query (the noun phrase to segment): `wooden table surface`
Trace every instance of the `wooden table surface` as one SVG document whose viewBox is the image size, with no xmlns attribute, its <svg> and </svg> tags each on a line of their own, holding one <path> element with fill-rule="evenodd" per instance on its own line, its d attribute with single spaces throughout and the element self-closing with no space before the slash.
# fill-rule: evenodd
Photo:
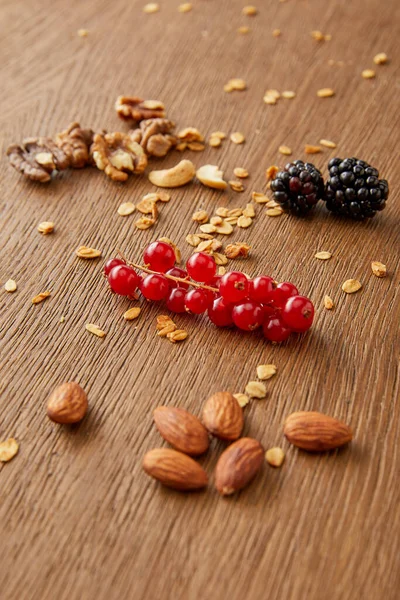
<svg viewBox="0 0 400 600">
<path fill-rule="evenodd" d="M 301 600 L 397 599 L 399 576 L 399 248 L 400 199 L 398 190 L 399 46 L 395 25 L 400 5 L 395 1 L 258 1 L 259 15 L 242 16 L 243 0 L 194 1 L 191 13 L 178 13 L 178 0 L 160 0 L 161 12 L 144 15 L 140 1 L 2 0 L 1 7 L 2 92 L 0 101 L 1 161 L 1 353 L 0 440 L 15 436 L 21 451 L 11 462 L 0 465 L 1 599 L 196 599 L 201 598 Z M 190 217 L 195 210 L 245 206 L 253 190 L 266 191 L 265 168 L 288 161 L 277 152 L 281 143 L 293 148 L 292 158 L 306 159 L 304 144 L 317 144 L 322 137 L 336 141 L 338 147 L 309 158 L 325 173 L 331 156 L 357 156 L 374 164 L 392 188 L 387 209 L 367 223 L 353 223 L 333 217 L 320 205 L 312 218 L 268 218 L 260 205 L 251 229 L 236 230 L 229 240 L 244 240 L 252 246 L 251 258 L 230 264 L 253 275 L 267 272 L 279 280 L 292 280 L 317 306 L 313 331 L 279 346 L 270 345 L 259 335 L 216 329 L 206 319 L 180 315 L 175 320 L 191 334 L 185 342 L 174 345 L 155 336 L 155 318 L 167 309 L 143 304 L 139 320 L 128 323 L 121 316 L 133 302 L 109 294 L 101 275 L 103 260 L 82 261 L 74 253 L 79 244 L 99 248 L 107 258 L 119 248 L 136 260 L 147 243 L 165 235 L 179 244 L 185 259 L 192 253 L 184 238 L 197 230 Z M 231 180 L 235 166 L 246 167 L 250 173 L 244 194 L 213 191 L 196 183 L 172 191 L 172 200 L 161 207 L 156 227 L 142 232 L 134 228 L 135 215 L 122 219 L 116 212 L 122 201 L 136 201 L 154 189 L 145 175 L 117 185 L 96 169 L 64 172 L 47 185 L 29 183 L 6 164 L 6 146 L 27 136 L 54 135 L 75 119 L 96 129 L 127 130 L 114 113 L 115 98 L 122 93 L 163 100 L 179 127 L 195 126 L 205 133 L 243 131 L 247 141 L 241 146 L 226 140 L 221 148 L 183 154 L 197 165 L 217 163 Z M 252 485 L 235 497 L 221 499 L 213 487 L 213 470 L 224 444 L 214 441 L 201 462 L 212 478 L 207 492 L 184 495 L 162 487 L 142 473 L 141 462 L 146 450 L 164 445 L 152 422 L 152 409 L 161 404 L 184 407 L 199 416 L 206 397 L 219 390 L 241 392 L 263 362 L 277 364 L 278 374 L 267 383 L 268 398 L 247 405 L 244 434 L 257 438 L 266 448 L 279 444 L 287 453 L 282 469 L 265 466 Z M 311 455 L 293 448 L 284 440 L 282 424 L 288 414 L 300 409 L 319 410 L 347 421 L 354 429 L 354 443 L 339 452 Z M 50 423 L 45 414 L 46 399 L 57 384 L 70 380 L 79 381 L 89 395 L 90 413 L 81 425 L 71 429 Z M 294 90 L 297 96 L 269 107 L 262 102 L 265 89 Z M 234 77 L 246 79 L 248 90 L 226 94 L 223 85 Z M 358 278 L 364 286 L 356 295 L 345 295 L 340 287 L 347 278 Z M 376 279 L 369 266 L 374 259 L 386 263 L 388 278 Z M 43 220 L 55 221 L 55 234 L 41 237 L 36 226 Z M 108 334 L 101 340 L 84 330 L 87 322 L 99 324 Z M 310 35 L 313 29 L 332 34 L 331 41 L 317 43 Z M 183 156 L 175 152 L 151 165 L 173 165 Z M 51 298 L 33 307 L 31 297 L 50 288 Z M 373 56 L 385 51 L 391 60 L 386 66 L 373 66 Z M 16 294 L 5 293 L 4 282 L 11 277 L 19 283 Z M 313 258 L 316 251 L 330 250 L 334 257 L 326 263 Z M 333 87 L 334 98 L 317 98 L 318 88 Z M 322 308 L 325 293 L 336 301 L 333 312 Z M 364 80 L 360 71 L 375 67 L 376 79 Z M 244 23 L 251 28 L 247 36 L 236 33 Z M 76 35 L 81 27 L 89 30 L 87 38 Z"/>
</svg>

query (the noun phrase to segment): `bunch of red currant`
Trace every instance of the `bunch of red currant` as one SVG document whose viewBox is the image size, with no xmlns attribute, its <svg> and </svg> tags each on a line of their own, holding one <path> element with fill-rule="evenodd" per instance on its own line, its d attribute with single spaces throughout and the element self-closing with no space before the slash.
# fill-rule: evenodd
<svg viewBox="0 0 400 600">
<path fill-rule="evenodd" d="M 145 266 L 128 263 L 119 258 L 110 259 L 104 266 L 104 271 L 113 292 L 125 296 L 133 296 L 138 288 L 146 299 L 153 301 L 165 300 L 168 310 L 177 313 L 189 312 L 196 314 L 201 314 L 207 311 L 210 320 L 219 327 L 235 326 L 245 331 L 252 331 L 262 326 L 266 338 L 273 342 L 281 342 L 287 339 L 292 332 L 304 332 L 311 327 L 314 315 L 314 306 L 309 299 L 298 294 L 297 288 L 292 284 L 287 282 L 276 284 L 272 278 L 264 275 L 259 276 L 251 280 L 243 273 L 234 270 L 221 276 L 216 274 L 217 266 L 212 256 L 201 252 L 193 254 L 186 263 L 186 270 L 174 266 L 176 258 L 174 250 L 168 243 L 157 241 L 152 243 L 145 249 L 143 257 Z M 137 273 L 135 268 L 148 274 L 142 276 Z"/>
</svg>

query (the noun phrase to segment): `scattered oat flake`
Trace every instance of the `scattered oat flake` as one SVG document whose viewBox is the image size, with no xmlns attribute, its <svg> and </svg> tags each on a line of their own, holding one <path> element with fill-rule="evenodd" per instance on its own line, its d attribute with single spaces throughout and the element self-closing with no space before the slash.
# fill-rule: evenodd
<svg viewBox="0 0 400 600">
<path fill-rule="evenodd" d="M 248 404 L 250 399 L 249 398 L 246 394 L 238 393 L 232 395 L 235 397 L 239 404 L 242 408 Z"/>
<path fill-rule="evenodd" d="M 382 278 L 386 277 L 387 273 L 387 269 L 386 265 L 378 261 L 373 261 L 371 264 L 372 271 L 374 275 L 380 278 Z"/>
<path fill-rule="evenodd" d="M 215 226 L 211 224 L 203 224 L 201 225 L 200 226 L 200 230 L 204 233 L 215 233 L 217 230 L 216 226 Z"/>
<path fill-rule="evenodd" d="M 327 295 L 325 295 L 324 300 L 324 307 L 328 310 L 332 310 L 334 307 L 334 303 L 332 299 Z"/>
<path fill-rule="evenodd" d="M 212 255 L 214 259 L 217 266 L 222 266 L 227 264 L 228 262 L 228 258 L 223 254 L 217 252 L 213 252 Z"/>
<path fill-rule="evenodd" d="M 247 86 L 245 80 L 237 78 L 233 78 L 235 79 L 230 79 L 224 86 L 224 91 L 228 92 L 237 91 L 245 91 Z"/>
<path fill-rule="evenodd" d="M 233 132 L 230 136 L 231 141 L 236 144 L 243 144 L 245 141 L 245 136 L 240 132 Z"/>
<path fill-rule="evenodd" d="M 178 12 L 182 13 L 186 13 L 191 11 L 193 7 L 191 3 L 183 3 L 178 6 Z"/>
<path fill-rule="evenodd" d="M 241 228 L 247 228 L 251 226 L 253 222 L 251 217 L 248 217 L 243 215 L 239 217 L 237 222 L 237 226 Z"/>
<path fill-rule="evenodd" d="M 230 259 L 234 259 L 242 256 L 247 257 L 250 249 L 249 245 L 242 242 L 238 242 L 233 244 L 228 244 L 225 249 L 225 256 Z"/>
<path fill-rule="evenodd" d="M 234 170 L 234 175 L 239 178 L 247 178 L 249 175 L 247 169 L 240 167 L 236 167 Z"/>
<path fill-rule="evenodd" d="M 332 256 L 332 254 L 328 251 L 320 251 L 315 254 L 315 258 L 316 258 L 319 260 L 324 260 L 322 261 L 329 260 Z"/>
<path fill-rule="evenodd" d="M 278 152 L 282 154 L 283 155 L 291 155 L 292 153 L 292 152 L 291 148 L 285 145 L 281 145 L 278 149 Z"/>
<path fill-rule="evenodd" d="M 7 292 L 12 293 L 16 291 L 17 289 L 17 284 L 14 280 L 10 279 L 8 280 L 7 280 L 4 286 L 4 288 Z"/>
<path fill-rule="evenodd" d="M 136 319 L 139 315 L 141 311 L 141 308 L 139 307 L 133 307 L 129 309 L 123 314 L 123 318 L 128 321 Z"/>
<path fill-rule="evenodd" d="M 264 103 L 268 105 L 275 105 L 277 104 L 277 100 L 274 96 L 266 94 L 263 98 Z"/>
<path fill-rule="evenodd" d="M 266 460 L 268 464 L 272 466 L 277 468 L 281 466 L 284 460 L 285 456 L 284 452 L 281 448 L 277 447 L 273 447 L 268 450 L 267 451 L 265 455 Z"/>
<path fill-rule="evenodd" d="M 37 230 L 42 234 L 45 235 L 52 233 L 54 230 L 54 223 L 52 222 L 45 222 L 47 221 L 39 223 Z"/>
<path fill-rule="evenodd" d="M 159 11 L 160 7 L 158 3 L 149 3 L 143 6 L 143 12 L 149 14 L 155 13 Z"/>
<path fill-rule="evenodd" d="M 127 216 L 131 214 L 135 211 L 135 206 L 133 203 L 129 202 L 125 202 L 120 205 L 117 211 L 120 216 Z"/>
<path fill-rule="evenodd" d="M 260 192 L 257 192 L 253 191 L 252 194 L 252 199 L 257 203 L 261 204 L 269 202 L 269 198 L 264 194 Z"/>
<path fill-rule="evenodd" d="M 158 200 L 165 203 L 170 201 L 171 197 L 172 196 L 168 193 L 164 191 L 161 191 L 156 193 L 158 197 Z"/>
<path fill-rule="evenodd" d="M 321 139 L 319 142 L 322 146 L 333 149 L 337 147 L 336 143 L 335 143 L 332 141 L 324 139 Z"/>
<path fill-rule="evenodd" d="M 65 321 L 65 317 L 63 316 L 62 315 L 59 321 L 60 323 L 64 323 Z"/>
<path fill-rule="evenodd" d="M 195 234 L 188 234 L 185 239 L 186 239 L 186 242 L 193 247 L 197 247 L 200 244 L 201 238 Z"/>
<path fill-rule="evenodd" d="M 208 222 L 209 218 L 209 217 L 208 213 L 204 210 L 200 210 L 193 213 L 192 218 L 193 221 L 201 223 L 205 223 Z"/>
<path fill-rule="evenodd" d="M 245 5 L 242 10 L 242 14 L 246 15 L 247 16 L 255 16 L 257 13 L 258 12 L 256 7 L 252 5 Z"/>
<path fill-rule="evenodd" d="M 224 207 L 218 207 L 215 212 L 217 213 L 215 214 L 223 218 L 227 217 L 229 215 L 229 211 L 228 208 Z"/>
<path fill-rule="evenodd" d="M 245 188 L 242 182 L 237 180 L 231 180 L 228 182 L 232 190 L 239 193 L 243 192 Z"/>
<path fill-rule="evenodd" d="M 248 217 L 254 218 L 255 216 L 254 204 L 248 203 L 243 211 L 243 216 Z"/>
<path fill-rule="evenodd" d="M 268 364 L 264 365 L 261 365 L 257 366 L 257 377 L 261 380 L 267 380 L 274 376 L 277 372 L 277 367 L 273 364 Z"/>
<path fill-rule="evenodd" d="M 323 98 L 331 97 L 335 95 L 335 93 L 333 89 L 329 88 L 322 88 L 317 91 L 317 96 Z"/>
<path fill-rule="evenodd" d="M 319 41 L 324 41 L 325 37 L 323 33 L 322 32 L 318 30 L 313 30 L 315 31 L 311 31 L 311 35 L 314 40 Z"/>
<path fill-rule="evenodd" d="M 255 381 L 250 381 L 247 385 L 245 389 L 246 394 L 251 397 L 254 398 L 261 399 L 266 397 L 267 393 L 265 384 L 261 382 Z"/>
<path fill-rule="evenodd" d="M 265 93 L 265 96 L 270 96 L 276 99 L 277 101 L 280 97 L 280 92 L 276 89 L 267 89 Z"/>
<path fill-rule="evenodd" d="M 240 26 L 237 30 L 238 33 L 241 34 L 246 34 L 250 32 L 250 27 L 246 26 Z"/>
<path fill-rule="evenodd" d="M 306 144 L 305 147 L 305 153 L 308 154 L 316 154 L 321 152 L 322 150 L 320 146 L 318 146 Z"/>
<path fill-rule="evenodd" d="M 89 30 L 85 29 L 82 28 L 77 31 L 77 35 L 80 37 L 87 37 L 89 34 Z"/>
<path fill-rule="evenodd" d="M 218 275 L 219 275 L 223 276 L 226 272 L 226 270 L 223 266 L 219 266 L 221 267 L 218 267 Z"/>
<path fill-rule="evenodd" d="M 270 165 L 266 170 L 266 177 L 267 181 L 273 180 L 276 176 L 279 170 L 279 167 L 275 165 Z"/>
<path fill-rule="evenodd" d="M 220 138 L 211 136 L 209 139 L 209 145 L 212 147 L 220 147 L 222 143 L 221 139 Z"/>
<path fill-rule="evenodd" d="M 170 342 L 174 343 L 185 340 L 188 336 L 188 332 L 185 330 L 178 330 L 178 329 L 174 331 L 169 333 L 166 336 Z"/>
<path fill-rule="evenodd" d="M 225 221 L 224 222 L 222 225 L 216 227 L 215 231 L 219 234 L 222 235 L 229 235 L 233 233 L 233 228 L 231 224 L 229 222 Z"/>
<path fill-rule="evenodd" d="M 10 438 L 5 441 L 0 443 L 0 462 L 7 462 L 11 460 L 15 456 L 16 456 L 19 450 L 19 444 L 14 438 Z"/>
<path fill-rule="evenodd" d="M 140 230 L 145 230 L 151 227 L 155 224 L 155 220 L 156 219 L 143 216 L 134 223 L 135 227 Z"/>
<path fill-rule="evenodd" d="M 106 337 L 104 336 L 107 334 L 96 325 L 95 324 L 87 323 L 85 326 L 86 330 L 100 338 Z"/>
<path fill-rule="evenodd" d="M 88 259 L 94 259 L 100 257 L 101 257 L 101 251 L 96 249 L 84 246 L 80 246 L 76 251 L 77 256 L 81 258 Z"/>
<path fill-rule="evenodd" d="M 291 99 L 295 98 L 296 94 L 294 91 L 287 90 L 282 92 L 282 98 L 289 99 Z"/>
<path fill-rule="evenodd" d="M 375 78 L 376 74 L 374 70 L 370 69 L 364 69 L 361 74 L 364 79 L 370 79 Z"/>
<path fill-rule="evenodd" d="M 151 198 L 144 198 L 137 204 L 136 209 L 143 214 L 152 214 L 153 208 L 157 201 Z"/>
<path fill-rule="evenodd" d="M 354 293 L 361 289 L 362 285 L 359 280 L 353 279 L 349 279 L 344 282 L 342 286 L 342 289 L 345 293 L 350 294 Z"/>
<path fill-rule="evenodd" d="M 388 58 L 386 54 L 387 53 L 379 53 L 375 55 L 373 60 L 375 64 L 380 65 L 385 64 L 388 62 Z"/>
<path fill-rule="evenodd" d="M 283 210 L 278 206 L 270 208 L 267 208 L 266 212 L 266 215 L 270 217 L 277 217 L 282 215 L 283 214 Z"/>
<path fill-rule="evenodd" d="M 40 293 L 32 298 L 32 304 L 38 304 L 42 302 L 46 299 L 51 296 L 51 292 L 50 291 L 47 291 Z"/>
<path fill-rule="evenodd" d="M 275 28 L 272 32 L 273 37 L 280 37 L 281 35 L 281 30 L 277 28 L 276 30 Z"/>
</svg>

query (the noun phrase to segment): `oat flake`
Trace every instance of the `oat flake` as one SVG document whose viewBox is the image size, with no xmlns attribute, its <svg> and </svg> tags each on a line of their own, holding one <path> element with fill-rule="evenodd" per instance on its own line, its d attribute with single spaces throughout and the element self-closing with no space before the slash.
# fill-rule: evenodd
<svg viewBox="0 0 400 600">
<path fill-rule="evenodd" d="M 334 303 L 332 299 L 329 296 L 325 295 L 324 300 L 324 307 L 328 310 L 332 310 L 334 307 Z"/>
<path fill-rule="evenodd" d="M 265 455 L 266 461 L 272 466 L 277 468 L 281 466 L 284 460 L 285 456 L 284 452 L 281 448 L 277 447 L 273 447 L 268 450 L 267 451 Z"/>
<path fill-rule="evenodd" d="M 16 291 L 17 289 L 17 284 L 14 280 L 10 279 L 8 280 L 7 280 L 4 286 L 4 288 L 7 292 L 12 293 Z"/>
<path fill-rule="evenodd" d="M 269 364 L 265 365 L 259 365 L 257 368 L 257 377 L 261 380 L 267 380 L 274 376 L 277 372 L 277 367 L 273 364 Z"/>
<path fill-rule="evenodd" d="M 250 381 L 247 385 L 245 389 L 246 394 L 251 397 L 254 398 L 261 399 L 265 398 L 267 393 L 265 384 L 262 383 L 257 381 Z"/>
<path fill-rule="evenodd" d="M 141 311 L 141 308 L 139 307 L 133 307 L 129 309 L 123 314 L 123 318 L 128 321 L 136 319 L 139 315 Z"/>
<path fill-rule="evenodd" d="M 95 335 L 98 337 L 103 338 L 107 334 L 96 325 L 95 324 L 87 323 L 85 326 L 86 330 Z"/>
<path fill-rule="evenodd" d="M 250 399 L 249 398 L 246 394 L 238 393 L 232 395 L 235 397 L 239 404 L 242 408 L 248 404 Z"/>
<path fill-rule="evenodd" d="M 342 289 L 345 293 L 350 294 L 354 293 L 361 289 L 362 285 L 358 280 L 354 279 L 349 279 L 344 282 L 342 286 Z"/>
<path fill-rule="evenodd" d="M 374 275 L 380 278 L 382 278 L 386 277 L 387 273 L 387 269 L 386 265 L 380 262 L 376 261 L 375 261 L 371 263 L 371 265 L 372 271 Z"/>
<path fill-rule="evenodd" d="M 315 258 L 319 259 L 320 260 L 329 260 L 332 256 L 332 254 L 330 252 L 326 251 L 320 251 L 315 254 Z"/>
<path fill-rule="evenodd" d="M 132 202 L 127 202 L 120 205 L 117 211 L 120 216 L 127 216 L 131 214 L 135 211 L 135 206 Z"/>
<path fill-rule="evenodd" d="M 0 443 L 0 462 L 7 462 L 11 460 L 18 453 L 19 449 L 19 444 L 14 438 L 10 438 L 5 441 Z"/>
</svg>

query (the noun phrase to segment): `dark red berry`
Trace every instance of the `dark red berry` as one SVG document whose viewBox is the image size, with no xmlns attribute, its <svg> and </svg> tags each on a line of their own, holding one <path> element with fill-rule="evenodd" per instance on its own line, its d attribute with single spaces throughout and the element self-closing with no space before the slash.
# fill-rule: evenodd
<svg viewBox="0 0 400 600">
<path fill-rule="evenodd" d="M 249 295 L 250 299 L 263 304 L 267 304 L 271 299 L 273 291 L 277 288 L 275 281 L 270 277 L 263 275 L 261 275 L 250 281 L 249 288 Z"/>
<path fill-rule="evenodd" d="M 229 303 L 237 303 L 247 298 L 250 286 L 249 281 L 245 274 L 237 271 L 232 271 L 223 275 L 220 281 L 219 290 L 222 297 Z"/>
<path fill-rule="evenodd" d="M 219 298 L 215 299 L 212 305 L 208 310 L 208 316 L 212 323 L 219 327 L 224 327 L 228 326 L 233 325 L 232 312 L 232 305 L 226 303 L 222 297 L 217 297 Z"/>
<path fill-rule="evenodd" d="M 185 305 L 186 311 L 196 314 L 200 314 L 206 311 L 210 304 L 210 300 L 208 295 L 205 290 L 199 289 L 194 289 L 186 293 L 185 300 Z"/>
<path fill-rule="evenodd" d="M 108 275 L 113 268 L 117 266 L 127 264 L 121 259 L 117 258 L 113 258 L 108 260 L 105 264 L 103 269 L 106 276 L 108 276 Z"/>
<path fill-rule="evenodd" d="M 186 265 L 187 270 L 191 278 L 195 281 L 199 282 L 206 283 L 210 281 L 214 278 L 216 271 L 216 265 L 215 261 L 213 257 L 203 252 L 197 252 L 190 257 L 187 262 Z"/>
<path fill-rule="evenodd" d="M 185 298 L 186 294 L 185 290 L 181 287 L 176 287 L 171 290 L 167 298 L 166 303 L 167 308 L 171 311 L 177 313 L 181 313 L 185 312 Z"/>
<path fill-rule="evenodd" d="M 311 300 L 303 296 L 296 295 L 288 299 L 282 310 L 282 318 L 285 324 L 293 330 L 297 332 L 305 332 L 310 328 L 313 322 L 314 314 L 314 307 Z"/>
<path fill-rule="evenodd" d="M 167 271 L 166 274 L 175 277 L 182 279 L 188 278 L 188 273 L 184 270 L 178 267 L 173 267 L 173 268 Z M 169 284 L 171 288 L 176 287 L 180 287 L 188 290 L 189 284 L 181 282 L 179 282 L 169 279 Z"/>
<path fill-rule="evenodd" d="M 133 296 L 140 282 L 140 277 L 132 267 L 122 264 L 113 267 L 108 275 L 108 281 L 112 291 L 120 295 L 127 296 Z"/>
<path fill-rule="evenodd" d="M 168 243 L 157 241 L 150 244 L 145 250 L 143 256 L 144 263 L 152 270 L 162 273 L 166 272 L 174 266 L 176 258 L 174 249 Z"/>
<path fill-rule="evenodd" d="M 289 337 L 291 333 L 291 329 L 286 326 L 283 322 L 279 316 L 273 316 L 268 319 L 264 322 L 263 329 L 264 335 L 269 341 L 276 342 L 283 342 Z"/>
<path fill-rule="evenodd" d="M 170 291 L 168 280 L 164 275 L 158 274 L 149 274 L 141 281 L 140 289 L 144 297 L 149 300 L 158 301 L 164 299 Z"/>
<path fill-rule="evenodd" d="M 232 316 L 234 322 L 237 327 L 246 331 L 253 331 L 262 325 L 264 318 L 264 311 L 262 305 L 253 301 L 249 300 L 239 304 L 238 304 L 233 307 Z"/>
</svg>

